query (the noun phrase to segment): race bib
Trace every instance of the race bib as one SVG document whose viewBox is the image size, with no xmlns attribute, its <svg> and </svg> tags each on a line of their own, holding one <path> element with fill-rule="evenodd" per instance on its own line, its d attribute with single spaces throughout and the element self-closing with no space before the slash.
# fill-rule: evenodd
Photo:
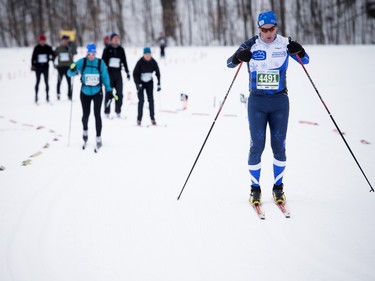
<svg viewBox="0 0 375 281">
<path fill-rule="evenodd" d="M 115 57 L 111 58 L 110 57 L 109 63 L 109 67 L 116 68 L 120 68 L 120 62 L 121 62 L 119 58 L 113 58 Z"/>
<path fill-rule="evenodd" d="M 69 53 L 60 53 L 59 55 L 59 59 L 61 62 L 65 62 L 70 61 Z"/>
<path fill-rule="evenodd" d="M 47 63 L 48 61 L 48 59 L 47 54 L 39 54 L 37 59 L 38 63 Z"/>
<path fill-rule="evenodd" d="M 275 90 L 279 89 L 279 87 L 280 75 L 279 70 L 269 70 L 265 71 L 257 71 L 256 80 L 257 89 L 270 90 Z"/>
<path fill-rule="evenodd" d="M 150 72 L 146 72 L 148 73 L 141 73 L 141 80 L 144 82 L 148 82 L 152 80 L 152 73 Z"/>
<path fill-rule="evenodd" d="M 84 84 L 87 86 L 96 86 L 100 84 L 100 75 L 98 74 L 85 74 L 84 77 Z"/>
</svg>

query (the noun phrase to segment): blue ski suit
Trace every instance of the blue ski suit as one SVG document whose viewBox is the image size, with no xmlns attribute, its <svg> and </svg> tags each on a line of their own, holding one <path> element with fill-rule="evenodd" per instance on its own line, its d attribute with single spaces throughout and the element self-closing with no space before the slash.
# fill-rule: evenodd
<svg viewBox="0 0 375 281">
<path fill-rule="evenodd" d="M 249 77 L 248 117 L 250 136 L 250 148 L 248 160 L 248 167 L 251 179 L 252 186 L 260 186 L 261 162 L 261 157 L 265 146 L 266 136 L 266 128 L 268 123 L 270 129 L 271 145 L 274 159 L 273 163 L 274 179 L 274 184 L 279 186 L 282 182 L 286 163 L 286 156 L 285 147 L 289 113 L 289 102 L 286 79 L 286 74 L 290 55 L 296 62 L 298 57 L 289 54 L 287 48 L 288 43 L 288 38 L 281 36 L 277 34 L 275 40 L 269 44 L 265 42 L 257 35 L 242 43 L 236 52 L 242 49 L 249 49 L 252 53 L 252 58 L 247 66 Z M 232 68 L 238 66 L 231 61 L 235 53 L 227 61 L 227 67 Z M 307 52 L 301 60 L 304 65 L 310 61 Z"/>
</svg>

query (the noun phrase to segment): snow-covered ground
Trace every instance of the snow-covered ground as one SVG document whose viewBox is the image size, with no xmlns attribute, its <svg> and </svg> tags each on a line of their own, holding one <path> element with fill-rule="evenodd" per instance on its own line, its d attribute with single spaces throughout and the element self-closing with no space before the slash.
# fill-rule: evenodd
<svg viewBox="0 0 375 281">
<path fill-rule="evenodd" d="M 56 100 L 56 70 L 50 68 L 50 86 L 51 106 L 44 101 L 44 82 L 40 87 L 40 106 L 34 104 L 34 73 L 30 71 L 31 49 L 1 49 L 0 91 L 0 166 L 6 169 L 0 172 L 0 281 L 160 280 L 164 281 L 251 280 L 361 280 L 375 280 L 375 253 L 374 234 L 375 197 L 333 124 L 300 65 L 291 60 L 288 75 L 291 109 L 287 145 L 288 163 L 284 183 L 292 218 L 285 219 L 271 200 L 272 174 L 272 154 L 268 143 L 263 156 L 262 185 L 266 221 L 260 221 L 248 203 L 250 181 L 247 169 L 249 138 L 245 107 L 240 101 L 240 94 L 247 94 L 247 71 L 242 68 L 180 200 L 176 200 L 236 70 L 226 68 L 226 60 L 236 48 L 167 48 L 165 60 L 160 60 L 155 48 L 155 57 L 160 65 L 162 76 L 162 92 L 155 93 L 156 117 L 161 127 L 135 127 L 137 101 L 134 83 L 125 79 L 123 119 L 103 120 L 103 148 L 97 155 L 93 151 L 95 133 L 93 115 L 89 125 L 89 148 L 81 151 L 81 108 L 79 100 L 79 79 L 75 78 L 73 104 L 66 97 L 66 84 L 63 80 L 62 100 Z M 311 57 L 308 71 L 371 183 L 375 185 L 375 120 L 373 113 L 375 101 L 374 46 L 305 46 Z M 127 48 L 129 66 L 132 70 L 143 48 Z M 188 108 L 182 111 L 181 93 L 189 95 Z M 144 125 L 149 123 L 147 102 L 145 106 Z M 69 140 L 70 115 L 72 120 Z M 24 160 L 31 162 L 23 167 Z"/>
</svg>

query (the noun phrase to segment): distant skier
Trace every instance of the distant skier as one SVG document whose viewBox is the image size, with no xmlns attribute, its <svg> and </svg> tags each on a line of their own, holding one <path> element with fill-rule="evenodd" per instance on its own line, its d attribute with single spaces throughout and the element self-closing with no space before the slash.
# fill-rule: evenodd
<svg viewBox="0 0 375 281">
<path fill-rule="evenodd" d="M 278 27 L 276 17 L 273 11 L 269 11 L 264 13 L 259 14 L 258 19 L 259 34 L 242 43 L 236 52 L 227 61 L 227 66 L 231 68 L 236 67 L 240 62 L 244 62 L 248 63 L 249 77 L 248 117 L 250 133 L 250 149 L 248 161 L 248 166 L 251 179 L 251 186 L 250 203 L 254 205 L 261 203 L 261 190 L 260 185 L 261 163 L 261 156 L 265 146 L 266 128 L 268 123 L 270 128 L 271 144 L 274 159 L 273 164 L 274 177 L 273 194 L 275 203 L 284 203 L 286 199 L 283 189 L 283 179 L 286 162 L 285 144 L 288 124 L 289 108 L 288 92 L 286 82 L 286 75 L 288 64 L 289 56 L 296 60 L 298 55 L 304 64 L 309 63 L 309 57 L 302 46 L 295 41 L 288 41 L 288 38 L 281 36 L 277 34 Z"/>
<path fill-rule="evenodd" d="M 69 43 L 69 36 L 65 35 L 61 36 L 60 45 L 55 50 L 55 54 L 57 59 L 57 63 L 56 67 L 58 72 L 57 89 L 57 97 L 59 101 L 60 99 L 60 92 L 61 82 L 64 77 L 66 78 L 68 86 L 68 96 L 69 100 L 72 98 L 71 79 L 67 74 L 68 71 L 70 66 L 73 61 L 73 55 L 74 55 L 72 51 L 68 45 Z"/>
<path fill-rule="evenodd" d="M 144 53 L 143 57 L 139 59 L 134 69 L 133 74 L 134 81 L 138 92 L 138 110 L 137 123 L 140 127 L 142 121 L 144 100 L 144 91 L 145 89 L 149 105 L 150 117 L 152 125 L 156 125 L 154 108 L 153 87 L 154 89 L 153 76 L 154 71 L 158 80 L 157 85 L 157 91 L 161 91 L 160 80 L 160 71 L 157 62 L 153 58 L 151 54 L 151 50 L 149 47 L 145 47 L 143 53 Z"/>
<path fill-rule="evenodd" d="M 165 56 L 165 49 L 167 46 L 167 39 L 165 35 L 163 34 L 165 33 L 160 33 L 160 35 L 158 39 L 157 40 L 160 50 L 160 58 L 164 58 Z"/>
<path fill-rule="evenodd" d="M 119 98 L 115 102 L 115 110 L 117 117 L 121 118 L 121 113 L 123 101 L 123 81 L 121 71 L 123 66 L 126 73 L 128 81 L 130 79 L 130 75 L 128 67 L 124 48 L 120 45 L 119 36 L 117 33 L 112 33 L 110 37 L 111 44 L 103 50 L 102 58 L 108 67 L 109 74 L 111 83 L 111 87 L 116 90 L 116 94 Z M 105 107 L 104 111 L 106 116 L 109 117 L 110 113 L 110 101 L 112 94 L 111 96 L 105 95 Z"/>
<path fill-rule="evenodd" d="M 32 55 L 31 64 L 32 66 L 30 70 L 35 71 L 36 75 L 35 96 L 35 103 L 38 103 L 38 95 L 40 79 L 43 73 L 45 83 L 46 91 L 46 101 L 49 102 L 49 61 L 53 61 L 55 56 L 51 46 L 46 43 L 46 38 L 43 34 L 39 36 L 38 41 L 39 43 L 35 46 Z"/>
<path fill-rule="evenodd" d="M 104 84 L 107 94 L 112 96 L 112 89 L 110 85 L 110 80 L 105 63 L 100 59 L 96 58 L 96 44 L 87 44 L 87 56 L 79 60 L 75 63 L 72 63 L 68 72 L 68 76 L 72 77 L 81 73 L 81 81 L 82 85 L 81 89 L 80 98 L 82 106 L 83 116 L 82 116 L 84 148 L 85 149 L 88 138 L 88 123 L 91 107 L 92 100 L 94 104 L 94 112 L 96 128 L 96 149 L 99 149 L 102 145 L 101 132 L 102 128 L 101 109 L 103 100 L 102 85 Z"/>
</svg>

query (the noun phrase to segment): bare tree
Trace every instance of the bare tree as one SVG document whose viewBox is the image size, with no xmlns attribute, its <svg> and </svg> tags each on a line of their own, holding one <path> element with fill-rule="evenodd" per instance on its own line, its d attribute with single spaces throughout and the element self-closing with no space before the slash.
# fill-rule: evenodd
<svg viewBox="0 0 375 281">
<path fill-rule="evenodd" d="M 129 1 L 121 0 L 88 0 L 84 1 L 68 0 L 55 1 L 49 0 L 0 0 L 0 46 L 28 46 L 35 43 L 37 37 L 43 33 L 53 42 L 58 42 L 59 30 L 64 29 L 76 30 L 79 46 L 88 41 L 98 42 L 106 32 L 118 32 L 122 38 L 126 36 L 133 44 L 143 44 L 153 42 L 158 32 L 164 32 L 175 44 L 202 45 L 218 44 L 222 45 L 235 44 L 257 32 L 256 18 L 259 13 L 272 9 L 277 14 L 280 33 L 287 36 L 288 31 L 295 39 L 305 43 L 316 44 L 372 44 L 375 40 L 375 0 L 233 0 L 145 0 L 141 1 L 133 0 Z"/>
<path fill-rule="evenodd" d="M 163 8 L 163 13 L 162 18 L 165 35 L 174 39 L 175 40 L 177 40 L 176 35 L 177 24 L 176 17 L 176 0 L 161 0 L 162 10 Z"/>
</svg>

